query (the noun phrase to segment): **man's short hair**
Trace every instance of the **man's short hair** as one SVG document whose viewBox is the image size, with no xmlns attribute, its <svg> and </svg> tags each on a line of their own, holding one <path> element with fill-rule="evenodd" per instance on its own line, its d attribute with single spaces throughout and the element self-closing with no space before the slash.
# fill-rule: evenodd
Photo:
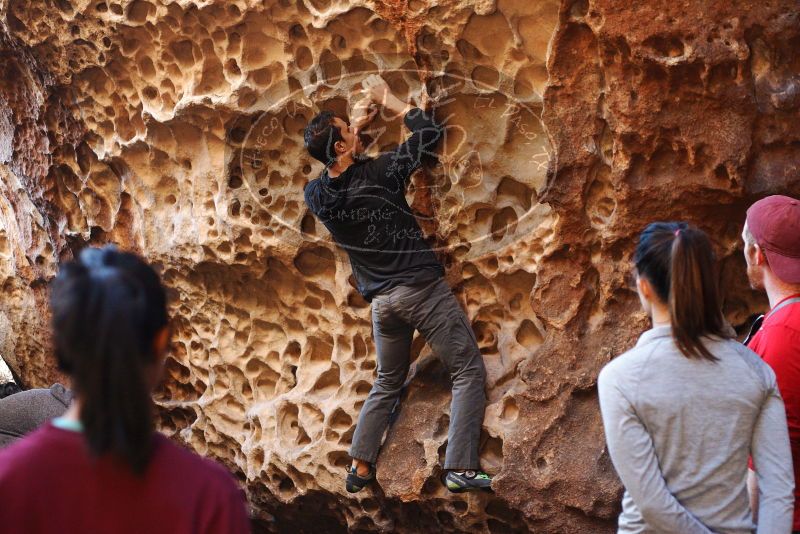
<svg viewBox="0 0 800 534">
<path fill-rule="evenodd" d="M 758 244 L 755 238 L 747 225 L 746 227 L 745 225 L 743 235 L 744 233 L 744 238 L 745 244 L 749 246 L 752 245 L 756 245 Z"/>
<path fill-rule="evenodd" d="M 304 135 L 304 144 L 310 155 L 327 166 L 335 162 L 337 157 L 334 147 L 335 143 L 343 140 L 340 130 L 334 123 L 335 114 L 330 111 L 323 111 L 318 114 L 310 121 L 305 130 Z"/>
</svg>

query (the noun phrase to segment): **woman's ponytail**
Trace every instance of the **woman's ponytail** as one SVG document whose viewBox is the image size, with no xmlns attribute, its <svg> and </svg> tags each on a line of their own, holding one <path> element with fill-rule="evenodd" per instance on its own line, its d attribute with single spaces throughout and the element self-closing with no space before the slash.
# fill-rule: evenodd
<svg viewBox="0 0 800 534">
<path fill-rule="evenodd" d="M 688 358 L 701 358 L 713 361 L 718 359 L 703 345 L 702 336 L 713 335 L 724 338 L 730 338 L 721 309 L 716 262 L 711 243 L 705 233 L 684 223 L 651 223 L 642 233 L 634 258 L 638 273 L 649 281 L 659 299 L 669 307 L 673 336 L 680 351 Z"/>
<path fill-rule="evenodd" d="M 145 262 L 132 254 L 106 249 L 85 249 L 78 260 L 64 267 L 54 282 L 51 296 L 54 343 L 59 366 L 72 377 L 77 394 L 81 401 L 80 417 L 89 449 L 95 455 L 113 453 L 125 460 L 136 473 L 142 473 L 146 467 L 151 453 L 152 435 L 154 429 L 151 396 L 146 369 L 155 362 L 154 343 L 156 336 L 167 324 L 166 297 L 157 275 Z"/>
<path fill-rule="evenodd" d="M 700 338 L 705 335 L 712 334 L 726 338 L 724 321 L 721 311 L 716 264 L 711 243 L 704 232 L 692 227 L 676 231 L 671 249 L 670 284 L 669 304 L 673 335 L 680 351 L 688 357 L 700 357 L 713 361 L 718 360 L 703 344 Z"/>
</svg>

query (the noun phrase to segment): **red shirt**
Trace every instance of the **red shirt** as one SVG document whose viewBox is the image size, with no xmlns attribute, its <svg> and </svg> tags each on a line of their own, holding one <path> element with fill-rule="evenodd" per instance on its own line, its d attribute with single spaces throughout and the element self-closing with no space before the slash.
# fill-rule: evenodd
<svg viewBox="0 0 800 534">
<path fill-rule="evenodd" d="M 795 508 L 793 530 L 800 530 L 800 303 L 794 303 L 783 307 L 772 314 L 768 314 L 759 330 L 748 344 L 749 348 L 759 354 L 771 367 L 775 372 L 779 389 L 784 401 L 792 452 L 795 478 Z M 800 297 L 799 294 L 788 298 Z"/>
<path fill-rule="evenodd" d="M 49 423 L 0 452 L 0 529 L 4 532 L 34 534 L 57 533 L 72 534 L 212 534 L 242 534 L 251 532 L 242 491 L 237 486 L 230 473 L 217 464 L 189 452 L 174 444 L 162 435 L 156 433 L 153 455 L 143 476 L 138 477 L 118 459 L 108 456 L 94 459 L 89 456 L 83 434 L 58 428 Z"/>
</svg>

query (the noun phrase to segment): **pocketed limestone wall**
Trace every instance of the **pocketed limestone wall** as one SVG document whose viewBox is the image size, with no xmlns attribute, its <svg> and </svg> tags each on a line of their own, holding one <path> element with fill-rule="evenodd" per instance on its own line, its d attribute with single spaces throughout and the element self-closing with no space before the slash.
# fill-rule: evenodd
<svg viewBox="0 0 800 534">
<path fill-rule="evenodd" d="M 647 324 L 627 279 L 634 239 L 645 223 L 657 219 L 688 219 L 713 235 L 720 257 L 728 318 L 739 326 L 766 301 L 747 287 L 738 238 L 747 204 L 767 193 L 800 194 L 800 26 L 798 1 L 687 3 L 544 0 L 342 1 L 0 0 L 0 184 L 0 352 L 29 387 L 60 380 L 48 348 L 46 288 L 59 263 L 84 246 L 112 242 L 139 252 L 159 267 L 170 290 L 176 338 L 157 397 L 163 432 L 230 467 L 246 488 L 259 529 L 290 532 L 613 532 L 621 488 L 605 449 L 595 390 L 597 373 L 606 362 L 632 345 Z M 344 492 L 342 478 L 354 425 L 375 374 L 369 307 L 354 289 L 346 257 L 304 206 L 302 188 L 321 168 L 302 148 L 302 127 L 320 108 L 346 113 L 363 77 L 379 72 L 399 96 L 432 108 L 447 129 L 437 159 L 415 175 L 407 195 L 470 319 L 486 362 L 488 407 L 480 444 L 483 467 L 496 476 L 495 495 L 450 495 L 438 481 L 448 425 L 449 388 L 446 374 L 419 337 L 413 343 L 413 377 L 378 464 L 378 487 L 352 497 Z M 390 147 L 404 137 L 399 121 L 383 116 L 372 127 L 373 153 Z"/>
</svg>

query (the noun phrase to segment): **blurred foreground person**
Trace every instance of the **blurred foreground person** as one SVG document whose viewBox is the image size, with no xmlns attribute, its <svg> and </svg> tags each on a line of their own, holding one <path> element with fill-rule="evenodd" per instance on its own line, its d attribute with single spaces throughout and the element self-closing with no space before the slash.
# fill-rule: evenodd
<svg viewBox="0 0 800 534">
<path fill-rule="evenodd" d="M 60 384 L 55 384 L 49 388 L 35 389 L 19 391 L 0 399 L 0 448 L 6 447 L 15 441 L 35 430 L 53 418 L 63 415 L 69 406 L 72 399 L 72 392 Z"/>
<path fill-rule="evenodd" d="M 789 197 L 774 195 L 756 202 L 748 211 L 743 236 L 748 277 L 752 288 L 765 291 L 769 299 L 770 311 L 756 321 L 747 342 L 748 347 L 760 355 L 774 370 L 781 395 L 785 404 L 796 482 L 800 473 L 800 201 Z M 793 532 L 800 534 L 800 492 L 796 487 Z M 757 509 L 757 479 L 755 473 L 751 473 L 750 478 L 754 510 Z M 756 462 L 756 471 L 761 471 Z"/>
<path fill-rule="evenodd" d="M 653 223 L 643 231 L 634 256 L 637 291 L 644 309 L 652 318 L 653 328 L 642 335 L 634 348 L 606 365 L 598 379 L 601 408 L 610 457 L 626 489 L 618 527 L 619 533 L 750 534 L 754 530 L 746 484 L 748 458 L 751 454 L 759 470 L 761 485 L 758 534 L 787 534 L 791 531 L 793 504 L 793 476 L 785 413 L 773 371 L 757 355 L 733 339 L 733 331 L 724 320 L 717 285 L 716 263 L 708 237 L 701 231 L 682 223 Z"/>
<path fill-rule="evenodd" d="M 37 533 L 165 533 L 249 533 L 249 523 L 242 494 L 230 474 L 219 465 L 190 453 L 154 431 L 151 391 L 158 384 L 169 341 L 169 334 L 165 292 L 156 273 L 138 257 L 109 248 L 83 250 L 79 259 L 64 266 L 53 284 L 51 298 L 54 348 L 60 369 L 71 377 L 75 398 L 66 413 L 0 452 L 0 520 L 3 532 Z"/>
</svg>

